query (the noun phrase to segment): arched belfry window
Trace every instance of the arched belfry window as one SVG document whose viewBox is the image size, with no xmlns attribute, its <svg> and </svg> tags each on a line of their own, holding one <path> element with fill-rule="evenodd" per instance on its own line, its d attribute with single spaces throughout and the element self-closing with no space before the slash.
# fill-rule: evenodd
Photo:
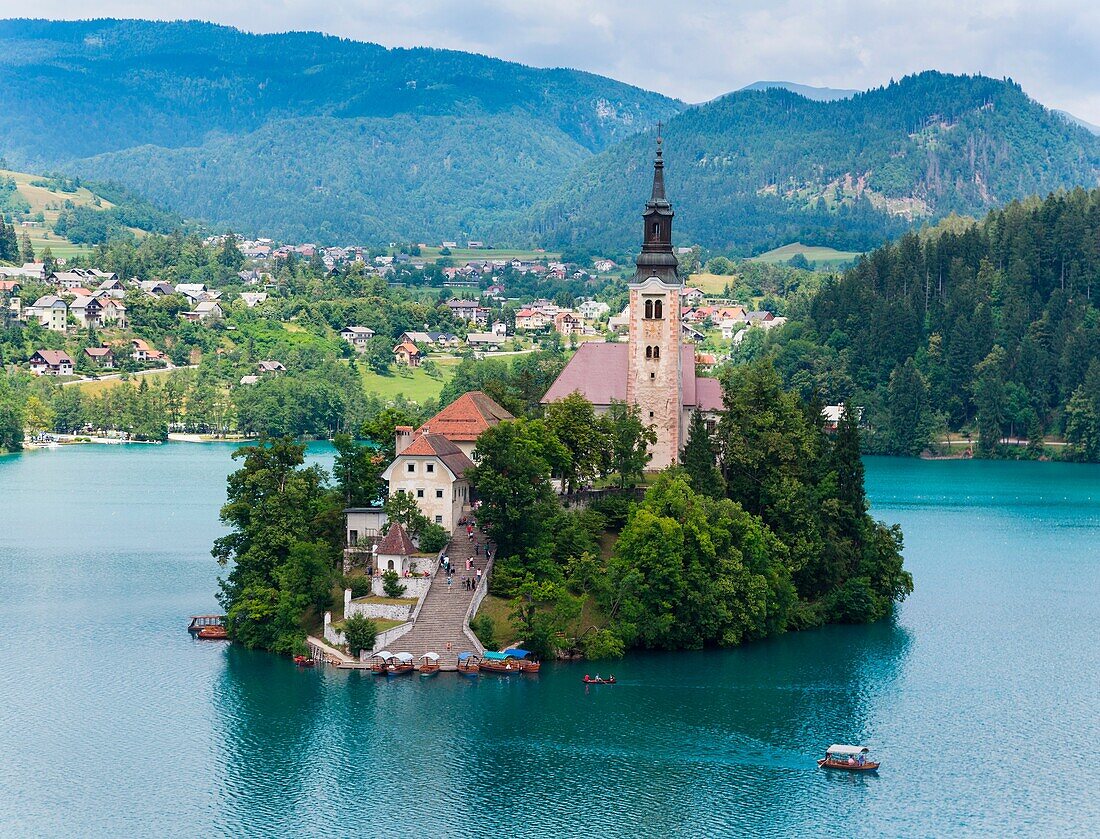
<svg viewBox="0 0 1100 839">
<path fill-rule="evenodd" d="M 660 346 L 655 346 L 651 349 L 653 349 L 652 356 L 655 360 L 660 358 Z"/>
<path fill-rule="evenodd" d="M 653 358 L 653 346 L 647 346 L 645 351 L 647 360 Z"/>
<path fill-rule="evenodd" d="M 659 223 L 654 223 L 652 230 L 652 239 L 655 241 L 659 240 L 660 234 L 660 227 Z"/>
<path fill-rule="evenodd" d="M 644 317 L 647 319 L 652 319 L 654 316 L 654 301 L 647 299 L 644 304 Z"/>
<path fill-rule="evenodd" d="M 663 319 L 663 306 L 662 301 L 658 300 L 654 302 L 654 311 L 653 315 L 654 319 Z"/>
</svg>

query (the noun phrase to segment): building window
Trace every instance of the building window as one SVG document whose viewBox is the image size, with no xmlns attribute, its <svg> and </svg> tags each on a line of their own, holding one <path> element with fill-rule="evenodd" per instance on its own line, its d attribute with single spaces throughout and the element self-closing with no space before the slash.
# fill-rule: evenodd
<svg viewBox="0 0 1100 839">
<path fill-rule="evenodd" d="M 655 372 L 650 372 L 651 380 L 655 379 Z"/>
<path fill-rule="evenodd" d="M 415 471 L 415 464 L 410 462 L 407 466 L 407 472 L 410 473 L 414 473 Z"/>
<path fill-rule="evenodd" d="M 653 300 L 647 299 L 644 304 L 644 319 L 653 319 Z"/>
<path fill-rule="evenodd" d="M 442 499 L 443 497 L 443 490 L 441 489 L 437 489 L 436 492 L 436 498 L 438 499 Z"/>
<path fill-rule="evenodd" d="M 653 359 L 660 359 L 660 347 L 655 345 L 652 349 L 652 355 Z"/>
<path fill-rule="evenodd" d="M 427 473 L 434 473 L 434 465 L 433 463 L 429 463 L 427 464 L 426 465 L 426 469 Z"/>
<path fill-rule="evenodd" d="M 654 319 L 663 319 L 663 304 L 661 300 L 655 300 L 653 310 L 654 311 L 653 316 Z"/>
<path fill-rule="evenodd" d="M 353 547 L 357 546 L 358 540 L 358 530 L 350 530 L 348 536 L 348 544 Z"/>
<path fill-rule="evenodd" d="M 442 524 L 443 520 L 443 519 L 442 515 L 436 515 L 435 518 L 435 523 L 438 524 Z"/>
<path fill-rule="evenodd" d="M 651 346 L 647 346 L 645 352 L 647 359 L 652 359 L 653 355 L 653 349 Z"/>
<path fill-rule="evenodd" d="M 653 417 L 655 416 L 653 411 L 650 411 L 649 414 L 649 418 L 651 419 L 655 418 Z"/>
<path fill-rule="evenodd" d="M 423 498 L 424 496 L 424 490 L 422 489 L 417 489 L 416 492 L 416 497 L 419 498 Z"/>
</svg>

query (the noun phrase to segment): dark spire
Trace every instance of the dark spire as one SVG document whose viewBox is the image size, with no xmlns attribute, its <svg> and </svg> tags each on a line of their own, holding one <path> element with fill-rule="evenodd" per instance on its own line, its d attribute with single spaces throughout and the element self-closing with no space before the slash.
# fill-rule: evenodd
<svg viewBox="0 0 1100 839">
<path fill-rule="evenodd" d="M 666 196 L 664 180 L 663 141 L 661 134 L 662 125 L 658 122 L 657 145 L 651 197 L 647 203 L 643 214 L 644 222 L 643 247 L 637 261 L 636 281 L 642 281 L 654 275 L 667 283 L 681 283 L 677 268 L 678 262 L 673 252 L 671 238 L 673 210 Z"/>
</svg>

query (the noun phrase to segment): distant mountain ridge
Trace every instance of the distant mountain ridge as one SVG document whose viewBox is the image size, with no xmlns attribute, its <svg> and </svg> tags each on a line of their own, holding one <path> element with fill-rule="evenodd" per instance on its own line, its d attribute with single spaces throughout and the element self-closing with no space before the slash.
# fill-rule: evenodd
<svg viewBox="0 0 1100 839">
<path fill-rule="evenodd" d="M 738 92 L 747 91 L 761 91 L 773 89 L 783 89 L 802 96 L 813 101 L 832 101 L 849 98 L 864 91 L 854 89 L 840 89 L 812 86 L 798 83 L 783 81 L 757 81 L 740 88 Z"/>
<path fill-rule="evenodd" d="M 926 72 L 865 93 L 766 80 L 696 107 L 607 78 L 568 69 L 539 69 L 457 51 L 394 49 L 313 33 L 255 35 L 206 23 L 103 20 L 72 22 L 0 20 L 0 157 L 28 171 L 62 171 L 88 179 L 118 182 L 175 212 L 257 235 L 324 242 L 477 239 L 504 244 L 584 244 L 607 250 L 632 250 L 653 149 L 652 126 L 666 120 L 668 183 L 677 211 L 677 241 L 749 255 L 794 241 L 864 251 L 914 224 L 953 212 L 977 214 L 1013 198 L 1099 182 L 1100 139 L 1028 98 L 1013 82 Z"/>
<path fill-rule="evenodd" d="M 690 109 L 668 121 L 665 131 L 666 184 L 677 213 L 677 240 L 750 255 L 795 240 L 847 250 L 868 250 L 915 223 L 953 213 L 976 215 L 1012 199 L 1077 186 L 1094 187 L 1100 178 L 1100 139 L 1033 101 L 1014 82 L 928 71 L 842 100 L 813 101 L 784 89 L 740 91 Z M 636 221 L 653 153 L 653 135 L 632 136 L 581 164 L 554 198 L 541 207 L 536 223 L 540 236 L 555 244 L 588 244 L 628 248 L 637 238 Z"/>
<path fill-rule="evenodd" d="M 529 204 L 548 197 L 577 162 L 626 136 L 683 110 L 684 103 L 603 77 L 570 69 L 539 69 L 467 53 L 429 49 L 394 49 L 313 33 L 255 35 L 207 23 L 106 20 L 67 22 L 8 20 L 0 23 L 0 153 L 14 165 L 37 170 L 59 168 L 88 177 L 116 179 L 183 213 L 275 235 L 380 240 L 401 236 L 486 237 L 522 229 L 519 219 Z"/>
</svg>

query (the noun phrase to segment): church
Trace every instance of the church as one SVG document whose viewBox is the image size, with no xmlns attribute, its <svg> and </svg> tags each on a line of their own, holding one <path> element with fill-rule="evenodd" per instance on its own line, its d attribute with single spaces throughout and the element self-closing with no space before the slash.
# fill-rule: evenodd
<svg viewBox="0 0 1100 839">
<path fill-rule="evenodd" d="M 598 413 L 606 412 L 614 400 L 638 406 L 643 422 L 654 427 L 658 439 L 651 449 L 650 470 L 660 470 L 678 462 L 692 412 L 697 409 L 712 420 L 722 408 L 722 390 L 717 379 L 697 376 L 694 345 L 682 343 L 680 297 L 684 285 L 672 245 L 672 207 L 665 193 L 662 139 L 658 135 L 651 196 L 645 207 L 642 251 L 636 261 L 637 270 L 629 288 L 629 336 L 626 343 L 586 343 L 581 345 L 541 401 L 548 405 L 577 391 L 592 403 Z"/>
</svg>

